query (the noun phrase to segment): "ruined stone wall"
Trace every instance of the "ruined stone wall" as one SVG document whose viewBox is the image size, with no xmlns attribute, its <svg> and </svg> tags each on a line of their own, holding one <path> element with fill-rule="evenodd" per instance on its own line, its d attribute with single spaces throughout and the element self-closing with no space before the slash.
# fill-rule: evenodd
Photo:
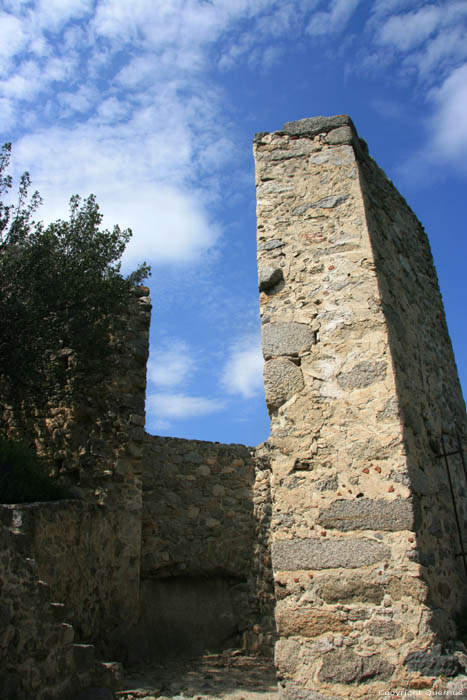
<svg viewBox="0 0 467 700">
<path fill-rule="evenodd" d="M 66 692 L 74 671 L 72 642 L 74 633 L 70 626 L 56 622 L 47 584 L 39 581 L 33 560 L 26 558 L 21 552 L 21 546 L 17 541 L 19 533 L 0 524 L 0 693 L 2 698 L 17 698 L 23 700 L 33 697 L 42 700 L 50 691 L 63 693 L 62 697 L 67 697 Z"/>
<path fill-rule="evenodd" d="M 8 514 L 8 507 L 1 508 L 0 537 L 0 697 L 4 700 L 68 700 L 76 697 L 80 690 L 92 686 L 100 688 L 102 692 L 121 687 L 121 665 L 117 663 L 102 663 L 97 660 L 93 645 L 76 643 L 75 631 L 68 619 L 65 606 L 56 600 L 53 588 L 40 577 L 40 568 L 37 561 L 26 555 L 30 550 L 30 537 L 24 527 L 24 512 L 12 506 Z M 64 573 L 69 571 L 69 566 L 64 568 Z"/>
<path fill-rule="evenodd" d="M 120 484 L 139 471 L 144 435 L 145 412 L 146 364 L 148 355 L 150 314 L 151 306 L 147 287 L 134 288 L 134 296 L 127 316 L 123 321 L 123 327 L 111 340 L 116 357 L 115 366 L 110 377 L 88 381 L 86 393 L 70 401 L 61 400 L 57 405 L 49 403 L 46 408 L 27 407 L 23 415 L 3 403 L 0 415 L 0 430 L 35 445 L 38 452 L 48 457 L 52 467 L 52 473 L 62 483 L 76 487 L 75 492 L 88 500 L 103 503 L 110 484 Z M 69 372 L 73 371 L 71 362 Z"/>
<path fill-rule="evenodd" d="M 141 517 L 142 507 L 140 474 L 144 440 L 146 368 L 149 341 L 150 303 L 147 287 L 135 288 L 135 296 L 122 333 L 113 339 L 118 357 L 116 369 L 108 381 L 98 382 L 78 404 L 50 406 L 20 437 L 35 442 L 38 449 L 53 461 L 58 480 L 70 486 L 76 502 L 24 505 L 12 509 L 22 518 L 24 555 L 36 561 L 40 577 L 53 587 L 56 600 L 67 603 L 68 617 L 73 622 L 79 641 L 91 639 L 105 654 L 119 654 L 126 632 L 137 619 L 139 612 L 139 575 L 141 544 Z M 18 434 L 18 426 L 11 411 L 5 406 L 0 425 L 12 435 Z M 1 516 L 8 526 L 13 510 L 3 506 Z"/>
<path fill-rule="evenodd" d="M 76 639 L 83 643 L 93 643 L 99 645 L 101 653 L 118 650 L 118 642 L 122 640 L 138 613 L 139 569 L 139 558 L 134 555 L 135 543 L 127 528 L 120 525 L 122 513 L 105 507 L 80 501 L 60 501 L 47 503 L 22 504 L 13 506 L 0 505 L 0 522 L 20 535 L 22 552 L 35 562 L 36 577 L 48 584 L 56 602 L 64 605 L 64 619 L 74 627 Z M 131 518 L 131 513 L 125 513 L 123 519 Z M 126 508 L 131 508 L 127 499 Z M 138 507 L 137 516 L 142 511 Z"/>
<path fill-rule="evenodd" d="M 158 630 L 159 638 L 144 643 L 147 650 L 152 644 L 153 654 L 161 645 L 160 636 L 170 628 L 170 649 L 172 653 L 193 651 L 195 647 L 189 632 L 190 620 L 180 600 L 186 597 L 188 609 L 205 607 L 201 613 L 206 624 L 211 610 L 213 628 L 217 628 L 218 646 L 243 644 L 247 648 L 266 652 L 271 647 L 273 626 L 272 613 L 273 596 L 269 548 L 269 529 L 270 513 L 268 464 L 255 459 L 253 450 L 243 446 L 152 436 L 146 436 L 143 478 L 143 525 L 141 566 L 142 586 L 142 624 L 149 629 Z M 148 609 L 156 596 L 161 600 L 156 610 L 157 622 L 148 620 Z M 198 618 L 194 624 L 199 645 L 208 644 L 209 630 L 204 641 L 199 634 L 201 622 Z M 196 607 L 187 602 L 196 596 Z M 170 603 L 168 594 L 175 596 Z M 221 632 L 222 620 L 226 628 Z"/>
<path fill-rule="evenodd" d="M 466 585 L 455 532 L 454 510 L 449 503 L 446 472 L 438 458 L 441 431 L 465 434 L 465 412 L 427 239 L 411 211 L 368 155 L 348 117 L 306 119 L 285 125 L 282 131 L 255 137 L 258 234 L 258 257 L 266 398 L 271 418 L 271 436 L 265 447 L 272 465 L 272 557 L 277 599 L 276 620 L 280 639 L 276 647 L 276 660 L 284 698 L 349 697 L 349 683 L 353 697 L 375 698 L 391 687 L 431 687 L 435 675 L 456 673 L 458 661 L 432 644 L 437 640 L 455 637 L 453 613 L 462 607 Z M 458 509 L 465 510 L 465 491 L 457 487 Z"/>
<path fill-rule="evenodd" d="M 467 539 L 467 516 L 465 490 L 467 486 L 467 475 L 463 470 L 460 455 L 453 455 L 447 460 L 453 489 L 451 493 L 445 459 L 441 457 L 444 447 L 449 454 L 458 450 L 458 444 L 467 445 L 467 429 L 465 407 L 430 249 L 424 230 L 401 196 L 373 161 L 368 156 L 359 158 L 360 178 L 379 289 L 380 301 L 385 319 L 395 379 L 399 413 L 403 426 L 406 466 L 404 470 L 392 472 L 392 478 L 408 487 L 413 494 L 419 510 L 416 547 L 411 556 L 422 565 L 424 578 L 429 586 L 430 604 L 437 618 L 433 623 L 438 633 L 445 637 L 453 633 L 446 626 L 450 617 L 445 612 L 462 609 L 467 591 L 466 571 L 458 555 Z M 458 512 L 461 536 L 457 528 L 455 508 Z"/>
</svg>

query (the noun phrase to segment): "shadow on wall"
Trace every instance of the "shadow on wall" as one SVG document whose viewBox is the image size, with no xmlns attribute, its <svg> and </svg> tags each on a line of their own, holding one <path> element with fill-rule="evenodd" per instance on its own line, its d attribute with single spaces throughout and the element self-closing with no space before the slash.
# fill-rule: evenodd
<svg viewBox="0 0 467 700">
<path fill-rule="evenodd" d="M 467 511 L 467 484 L 458 445 L 467 446 L 467 430 L 465 408 L 435 271 L 426 234 L 415 216 L 384 174 L 370 160 L 364 159 L 360 164 L 363 176 L 366 213 L 391 352 L 408 470 L 392 474 L 393 479 L 409 487 L 411 492 L 416 543 L 408 544 L 407 558 L 421 564 L 421 575 L 427 586 L 420 593 L 420 598 L 431 609 L 430 618 L 425 621 L 440 640 L 456 638 L 453 619 L 466 606 L 467 584 L 464 564 L 460 555 L 466 541 Z M 386 418 L 397 418 L 397 408 L 389 405 Z M 443 443 L 447 453 L 457 453 L 448 458 L 448 465 L 442 456 Z"/>
<path fill-rule="evenodd" d="M 144 607 L 136 632 L 132 635 L 130 661 L 147 660 L 175 657 L 191 657 L 201 655 L 207 651 L 216 652 L 241 645 L 238 620 L 232 602 L 232 588 L 243 583 L 223 576 L 199 577 L 184 576 L 159 579 L 147 579 L 142 581 L 140 592 Z"/>
<path fill-rule="evenodd" d="M 139 621 L 130 634 L 126 656 L 130 662 L 143 658 L 149 661 L 160 657 L 195 656 L 207 651 L 214 652 L 241 646 L 252 652 L 271 653 L 274 637 L 274 601 L 269 542 L 270 511 L 269 466 L 248 447 L 147 435 L 145 445 L 143 463 L 143 499 L 141 577 L 141 613 Z"/>
</svg>

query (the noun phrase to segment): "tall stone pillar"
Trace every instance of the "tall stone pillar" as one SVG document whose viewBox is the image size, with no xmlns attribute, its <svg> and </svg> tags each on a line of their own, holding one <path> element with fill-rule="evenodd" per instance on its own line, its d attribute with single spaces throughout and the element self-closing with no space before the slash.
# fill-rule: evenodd
<svg viewBox="0 0 467 700">
<path fill-rule="evenodd" d="M 266 398 L 271 418 L 271 435 L 265 447 L 271 455 L 273 488 L 272 555 L 276 591 L 277 665 L 283 697 L 306 700 L 332 698 L 377 698 L 389 690 L 455 687 L 449 679 L 461 671 L 461 655 L 450 642 L 456 638 L 455 614 L 463 608 L 467 586 L 464 549 L 467 507 L 467 481 L 459 445 L 466 445 L 467 429 L 465 409 L 427 236 L 408 205 L 368 154 L 349 117 L 345 115 L 289 122 L 278 132 L 255 135 L 259 273 Z"/>
</svg>

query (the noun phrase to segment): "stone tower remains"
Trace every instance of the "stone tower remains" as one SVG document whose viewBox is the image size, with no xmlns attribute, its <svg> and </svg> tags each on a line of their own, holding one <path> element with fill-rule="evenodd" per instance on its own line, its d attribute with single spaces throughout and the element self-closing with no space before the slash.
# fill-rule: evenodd
<svg viewBox="0 0 467 700">
<path fill-rule="evenodd" d="M 464 547 L 467 517 L 466 474 L 461 447 L 467 436 L 466 413 L 426 233 L 406 203 L 368 154 L 349 117 L 345 115 L 286 123 L 280 132 L 256 134 L 254 147 L 256 166 L 259 276 L 266 399 L 271 418 L 271 435 L 264 448 L 272 464 L 272 562 L 276 592 L 276 621 L 279 638 L 276 648 L 276 663 L 285 698 L 319 699 L 349 697 L 349 683 L 353 697 L 377 698 L 390 688 L 430 688 L 434 676 L 455 676 L 457 659 L 446 643 L 456 637 L 454 617 L 465 606 L 466 570 Z"/>
<path fill-rule="evenodd" d="M 67 700 L 88 686 L 121 687 L 120 664 L 96 662 L 94 654 L 129 662 L 242 647 L 245 652 L 269 654 L 276 639 L 275 660 L 282 700 L 374 699 L 415 695 L 467 695 L 467 657 L 455 640 L 466 629 L 467 517 L 466 414 L 426 233 L 401 196 L 370 157 L 348 116 L 290 122 L 280 131 L 255 137 L 258 202 L 258 253 L 266 399 L 271 418 L 271 437 L 257 448 L 146 435 L 144 402 L 151 304 L 146 287 L 137 288 L 121 334 L 115 334 L 116 366 L 110 378 L 89 383 L 89 392 L 77 403 L 27 407 L 32 420 L 26 426 L 0 397 L 0 429 L 32 441 L 53 458 L 55 472 L 74 489 L 75 499 L 48 503 L 0 504 L 0 619 L 4 623 L 0 643 L 0 698 L 7 700 Z M 464 615 L 463 629 L 455 624 Z"/>
</svg>

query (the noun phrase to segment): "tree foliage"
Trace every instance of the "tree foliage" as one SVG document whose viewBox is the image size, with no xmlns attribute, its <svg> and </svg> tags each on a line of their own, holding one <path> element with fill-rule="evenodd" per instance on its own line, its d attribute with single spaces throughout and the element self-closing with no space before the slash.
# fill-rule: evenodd
<svg viewBox="0 0 467 700">
<path fill-rule="evenodd" d="M 112 231 L 101 229 L 102 216 L 93 194 L 83 200 L 77 195 L 70 197 L 70 219 L 57 221 L 46 226 L 32 218 L 42 201 L 37 191 L 30 195 L 30 178 L 27 172 L 21 177 L 16 204 L 6 204 L 3 200 L 11 194 L 12 179 L 8 172 L 12 144 L 4 144 L 0 157 L 0 372 L 8 400 L 15 402 L 32 400 L 37 404 L 63 392 L 83 388 L 87 380 L 94 382 L 104 377 L 112 362 L 110 337 L 130 303 L 132 288 L 150 274 L 150 268 L 144 263 L 125 279 L 120 272 L 121 257 L 132 234 L 130 229 L 122 230 L 116 225 Z M 67 371 L 71 361 L 74 372 Z"/>
</svg>

